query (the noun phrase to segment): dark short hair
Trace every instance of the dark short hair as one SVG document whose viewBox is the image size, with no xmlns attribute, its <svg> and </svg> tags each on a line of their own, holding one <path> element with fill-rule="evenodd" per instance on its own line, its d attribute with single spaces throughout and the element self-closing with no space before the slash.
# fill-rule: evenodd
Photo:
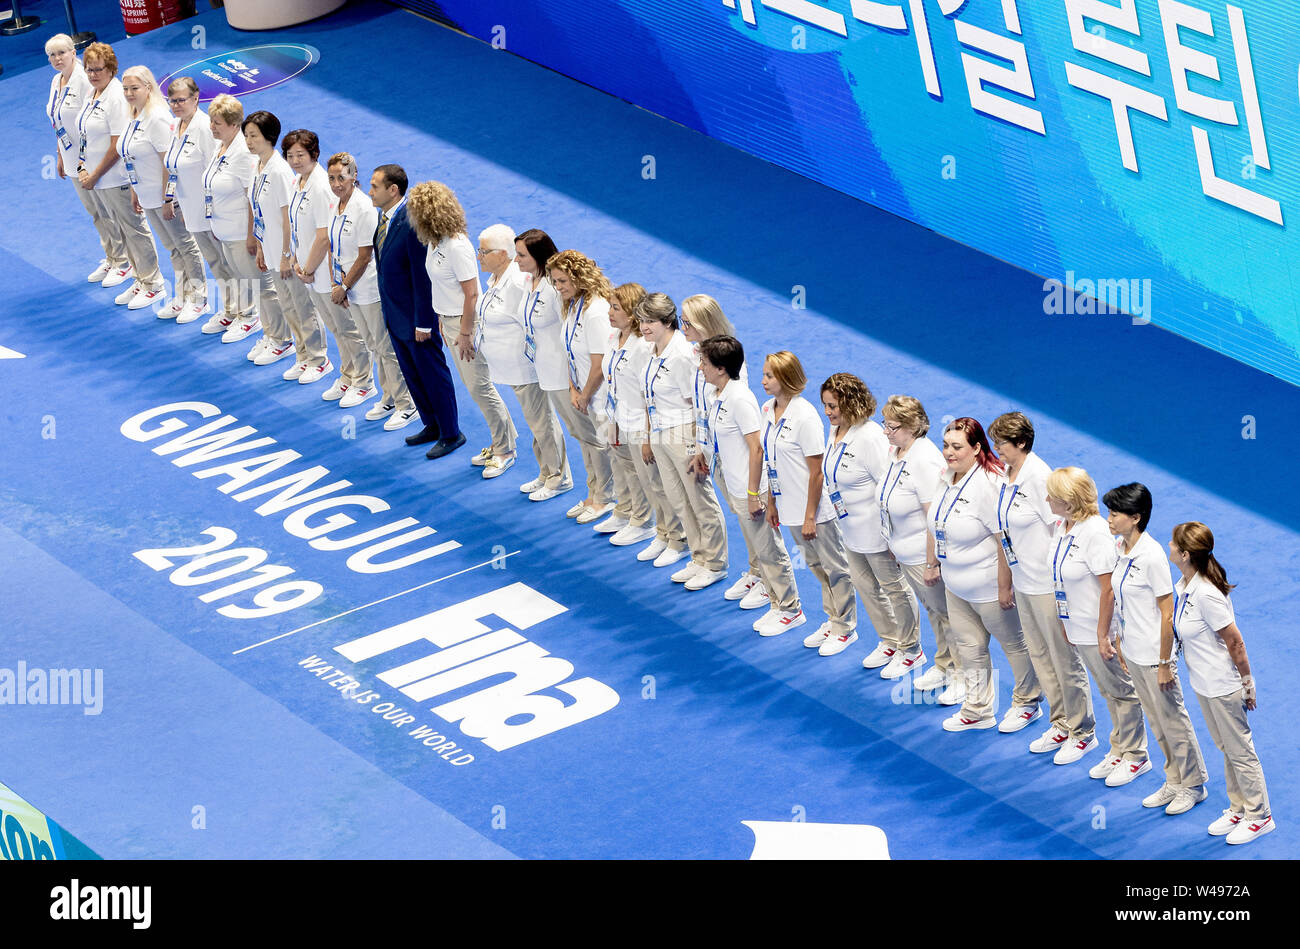
<svg viewBox="0 0 1300 949">
<path fill-rule="evenodd" d="M 295 144 L 303 147 L 314 161 L 318 160 L 320 155 L 319 137 L 311 130 L 299 129 L 291 131 L 284 136 L 281 147 L 283 155 L 287 158 L 287 153 Z"/>
<path fill-rule="evenodd" d="M 281 123 L 274 114 L 264 110 L 260 110 L 252 113 L 246 117 L 241 127 L 245 130 L 251 124 L 258 128 L 260 134 L 273 146 L 278 140 L 281 129 Z"/>
<path fill-rule="evenodd" d="M 1106 492 L 1102 500 L 1108 510 L 1139 518 L 1138 530 L 1145 533 L 1153 508 L 1153 500 L 1149 489 L 1141 483 L 1129 483 L 1112 489 Z"/>
<path fill-rule="evenodd" d="M 396 164 L 384 164 L 375 169 L 376 173 L 381 174 L 385 185 L 395 185 L 399 191 L 399 195 L 405 195 L 409 184 L 408 176 L 402 167 Z"/>
<path fill-rule="evenodd" d="M 717 336 L 706 339 L 698 345 L 701 356 L 717 367 L 725 371 L 731 379 L 738 379 L 744 364 L 744 352 L 742 344 L 733 336 Z"/>
<path fill-rule="evenodd" d="M 546 263 L 557 254 L 558 250 L 554 242 L 545 231 L 536 228 L 532 228 L 517 235 L 515 239 L 516 243 L 523 242 L 526 251 L 535 263 L 539 274 L 546 274 Z"/>
<path fill-rule="evenodd" d="M 1029 452 L 1033 449 L 1035 434 L 1030 420 L 1020 411 L 1011 411 L 998 416 L 988 428 L 988 434 L 994 442 L 1009 442 L 1025 452 Z"/>
</svg>

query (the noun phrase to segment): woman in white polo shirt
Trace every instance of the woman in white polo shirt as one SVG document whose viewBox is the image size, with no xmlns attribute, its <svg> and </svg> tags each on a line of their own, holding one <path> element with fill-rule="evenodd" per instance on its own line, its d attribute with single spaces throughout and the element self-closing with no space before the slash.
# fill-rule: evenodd
<svg viewBox="0 0 1300 949">
<path fill-rule="evenodd" d="M 807 616 L 803 613 L 790 559 L 778 529 L 770 524 L 766 516 L 768 482 L 760 433 L 763 427 L 762 413 L 754 395 L 740 378 L 744 360 L 743 346 L 731 335 L 714 335 L 700 343 L 699 365 L 712 390 L 706 429 L 710 435 L 704 451 L 724 493 L 736 492 L 728 499 L 737 516 L 748 547 L 758 553 L 753 566 L 758 572 L 755 582 L 771 593 L 766 594 L 767 612 L 752 625 L 765 638 L 805 624 Z M 743 484 L 746 493 L 738 493 Z"/>
<path fill-rule="evenodd" d="M 525 294 L 520 304 L 523 328 L 522 355 L 534 368 L 537 378 L 537 387 L 547 400 L 547 411 L 543 413 L 540 406 L 534 410 L 537 428 L 530 422 L 539 468 L 538 477 L 521 485 L 520 491 L 528 495 L 530 501 L 544 501 L 571 490 L 573 485 L 563 430 L 553 403 L 554 393 L 568 393 L 569 380 L 563 333 L 563 304 L 545 272 L 546 261 L 559 253 L 553 241 L 546 232 L 534 227 L 515 236 L 516 261 L 526 281 Z"/>
<path fill-rule="evenodd" d="M 934 668 L 912 680 L 915 690 L 941 690 L 937 701 L 943 705 L 959 705 L 964 697 L 964 683 L 958 673 L 957 657 L 949 642 L 949 624 L 946 595 L 938 560 L 927 560 L 927 522 L 931 504 L 945 465 L 941 452 L 926 436 L 930 421 L 920 401 L 908 395 L 892 395 L 882 408 L 883 428 L 891 447 L 878 498 L 881 514 L 881 529 L 889 548 L 927 616 L 936 641 Z M 923 651 L 913 659 L 912 669 L 919 670 L 926 660 Z"/>
<path fill-rule="evenodd" d="M 871 419 L 878 403 L 862 379 L 849 373 L 835 373 L 821 386 L 821 399 L 829 425 L 823 474 L 826 492 L 839 517 L 850 574 L 880 642 L 863 661 L 864 668 L 881 668 L 881 678 L 896 679 L 913 670 L 921 656 L 919 637 L 919 605 L 898 564 L 889 551 L 881 527 L 879 491 L 889 464 L 889 443 L 880 425 Z"/>
<path fill-rule="evenodd" d="M 211 134 L 209 117 L 199 106 L 199 90 L 192 77 L 178 77 L 168 87 L 168 102 L 176 119 L 164 158 L 168 178 L 165 194 L 170 199 L 163 212 L 166 217 L 168 210 L 182 221 L 217 282 L 228 282 L 233 276 L 226 267 L 219 242 L 212 234 L 211 223 L 207 217 L 203 176 L 218 145 Z M 185 304 L 176 319 L 179 324 L 193 322 L 208 309 L 208 290 L 206 277 L 190 273 L 185 291 Z M 223 332 L 235 319 L 234 300 L 221 293 Z"/>
<path fill-rule="evenodd" d="M 133 209 L 143 212 L 151 228 L 170 255 L 174 276 L 174 294 L 156 313 L 160 319 L 175 319 L 185 309 L 185 289 L 193 280 L 203 281 L 203 265 L 200 252 L 179 214 L 172 207 L 166 196 L 167 172 L 164 161 L 174 119 L 151 71 L 146 66 L 132 66 L 123 73 L 123 92 L 131 109 L 130 122 L 117 144 L 132 185 Z"/>
<path fill-rule="evenodd" d="M 1257 708 L 1257 691 L 1242 635 L 1237 627 L 1225 571 L 1213 554 L 1214 539 L 1209 527 L 1199 522 L 1186 522 L 1174 527 L 1168 556 L 1182 575 L 1175 587 L 1174 627 L 1181 643 L 1192 686 L 1215 744 L 1223 754 L 1229 806 L 1207 829 L 1212 836 L 1226 836 L 1228 844 L 1246 844 L 1272 832 L 1274 826 L 1266 785 L 1246 715 Z M 1177 676 L 1171 662 L 1160 666 L 1160 689 L 1172 689 Z"/>
<path fill-rule="evenodd" d="M 1118 560 L 1114 572 L 1114 593 L 1120 630 L 1119 649 L 1130 674 L 1149 726 L 1165 756 L 1165 784 L 1142 803 L 1149 807 L 1166 806 L 1182 794 L 1183 802 L 1204 800 L 1209 794 L 1205 786 L 1208 776 L 1194 729 L 1185 706 L 1177 676 L 1173 627 L 1173 587 L 1166 550 L 1146 532 L 1153 505 L 1150 492 L 1143 484 L 1129 483 L 1108 491 L 1104 497 L 1110 531 L 1117 539 Z M 1112 762 L 1116 770 L 1106 779 L 1109 786 L 1127 784 L 1138 775 L 1133 768 Z M 1166 681 L 1160 674 L 1166 668 L 1174 674 Z M 1179 813 L 1191 806 L 1174 808 Z"/>
<path fill-rule="evenodd" d="M 481 350 L 488 365 L 492 384 L 499 386 L 510 386 L 519 402 L 530 430 L 544 428 L 554 416 L 548 401 L 538 386 L 535 363 L 527 357 L 522 303 L 529 287 L 529 281 L 516 262 L 516 248 L 513 229 L 499 222 L 483 230 L 478 236 L 478 259 L 481 267 L 488 275 L 486 287 L 477 304 L 477 325 L 480 338 L 474 345 Z M 483 478 L 496 478 L 515 463 L 516 455 L 491 456 L 483 470 Z M 534 454 L 542 470 L 542 446 L 534 437 Z"/>
<path fill-rule="evenodd" d="M 822 603 L 828 619 L 803 641 L 805 646 L 818 648 L 821 655 L 835 655 L 857 640 L 856 600 L 835 508 L 823 491 L 824 430 L 815 408 L 801 394 L 808 380 L 796 355 L 784 350 L 766 356 L 763 368 L 762 387 L 771 398 L 762 405 L 764 457 L 768 476 L 768 523 L 775 528 L 785 525 L 804 558 L 806 564 L 822 585 Z"/>
<path fill-rule="evenodd" d="M 702 589 L 725 578 L 728 564 L 727 539 L 720 507 L 711 482 L 690 463 L 699 450 L 692 392 L 696 366 L 694 350 L 679 329 L 676 305 L 665 293 L 650 293 L 636 309 L 643 337 L 654 346 L 641 380 L 646 403 L 648 442 L 643 448 L 643 458 L 653 462 L 659 474 L 666 504 L 680 517 L 690 552 L 690 562 L 670 576 L 690 590 Z M 656 566 L 668 566 L 671 548 L 658 555 Z"/>
<path fill-rule="evenodd" d="M 72 38 L 60 32 L 46 41 L 45 50 L 48 60 L 55 71 L 45 109 L 45 113 L 56 139 L 56 169 L 59 177 L 71 181 L 78 197 L 90 216 L 99 237 L 104 257 L 87 278 L 88 282 L 104 284 L 113 272 L 130 268 L 121 234 L 100 212 L 91 193 L 81 187 L 75 170 L 79 142 L 76 120 L 93 89 L 75 50 Z M 114 286 L 127 278 L 123 277 L 108 286 Z"/>
<path fill-rule="evenodd" d="M 249 188 L 248 198 L 252 211 L 252 236 L 257 245 L 256 264 L 259 270 L 268 274 L 275 288 L 291 341 L 266 346 L 252 358 L 256 365 L 268 365 L 288 356 L 295 361 L 281 376 L 287 381 L 296 381 L 306 369 L 323 365 L 327 360 L 324 328 L 308 290 L 293 274 L 294 261 L 288 207 L 294 187 L 294 173 L 276 147 L 281 128 L 278 118 L 270 112 L 258 111 L 246 117 L 243 124 L 245 141 L 257 161 L 254 178 Z"/>
<path fill-rule="evenodd" d="M 331 282 L 329 303 L 338 324 L 350 316 L 372 361 L 383 395 L 365 414 L 365 420 L 375 421 L 393 416 L 408 423 L 415 418 L 414 403 L 399 367 L 382 313 L 373 241 L 378 222 L 378 211 L 368 197 L 356 187 L 358 173 L 355 159 L 348 152 L 339 152 L 327 161 L 328 178 L 334 199 L 329 227 L 329 254 L 327 263 Z M 370 386 L 350 385 L 339 401 L 341 409 L 355 406 L 377 395 L 372 376 Z M 390 430 L 401 426 L 385 424 L 385 429 Z"/>
<path fill-rule="evenodd" d="M 1034 451 L 1035 435 L 1033 426 L 1023 413 L 1013 411 L 999 416 L 989 427 L 989 436 L 1006 466 L 1003 483 L 998 486 L 997 509 L 999 540 L 1011 572 L 1018 615 L 1031 660 L 1050 707 L 1051 722 L 1041 736 L 1030 743 L 1029 750 L 1038 754 L 1057 751 L 1061 746 L 1092 742 L 1096 728 L 1090 683 L 1080 657 L 1062 635 L 1051 578 L 1049 540 L 1057 518 L 1048 503 L 1046 481 L 1052 470 Z"/>
<path fill-rule="evenodd" d="M 1048 553 L 1058 618 L 1062 623 L 1068 642 L 1077 650 L 1109 709 L 1112 726 L 1110 748 L 1103 760 L 1088 771 L 1091 778 L 1106 779 L 1114 769 L 1113 759 L 1122 759 L 1123 767 L 1141 766 L 1148 761 L 1146 736 L 1141 707 L 1130 676 L 1114 643 L 1118 625 L 1114 620 L 1112 577 L 1116 561 L 1115 546 L 1105 520 L 1099 514 L 1095 484 L 1082 468 L 1070 467 L 1055 469 L 1046 480 L 1049 504 L 1058 519 L 1049 540 Z M 1076 762 L 1097 745 L 1096 738 L 1063 744 L 1054 755 L 1054 764 L 1067 765 Z"/>
<path fill-rule="evenodd" d="M 615 498 L 611 463 L 605 444 L 597 432 L 595 423 L 604 384 L 602 365 L 610 334 L 607 303 L 613 287 L 594 260 L 575 250 L 564 250 L 546 262 L 546 271 L 561 300 L 564 316 L 562 326 L 569 380 L 568 393 L 552 393 L 553 404 L 572 436 L 579 442 L 586 472 L 588 490 L 587 497 L 569 508 L 565 515 L 584 525 L 597 520 L 614 510 Z"/>
<path fill-rule="evenodd" d="M 136 309 L 161 301 L 163 286 L 152 233 L 142 213 L 134 210 L 130 182 L 117 144 L 130 125 L 130 110 L 116 75 L 118 63 L 112 47 L 103 43 L 92 43 L 84 52 L 85 71 L 92 87 L 77 118 L 78 147 L 77 156 L 78 179 L 82 188 L 91 193 L 101 216 L 107 218 L 121 233 L 130 272 L 112 271 L 113 278 L 134 276 L 134 282 L 116 296 L 114 302 Z"/>
</svg>

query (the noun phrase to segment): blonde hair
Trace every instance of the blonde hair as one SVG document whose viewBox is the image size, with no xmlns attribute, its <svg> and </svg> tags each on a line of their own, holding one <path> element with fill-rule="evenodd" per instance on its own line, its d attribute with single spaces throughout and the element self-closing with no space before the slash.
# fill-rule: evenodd
<svg viewBox="0 0 1300 949">
<path fill-rule="evenodd" d="M 716 299 L 706 294 L 696 294 L 683 299 L 681 306 L 681 312 L 683 319 L 697 329 L 702 340 L 718 336 L 735 336 L 734 326 L 726 317 Z"/>
<path fill-rule="evenodd" d="M 357 163 L 351 154 L 347 152 L 340 152 L 331 156 L 326 164 L 326 170 L 335 165 L 338 165 L 346 171 L 350 171 L 353 178 L 357 178 Z"/>
<path fill-rule="evenodd" d="M 210 118 L 217 118 L 227 125 L 241 126 L 244 114 L 243 106 L 238 99 L 231 95 L 223 93 L 218 95 L 209 103 L 208 114 Z"/>
<path fill-rule="evenodd" d="M 912 432 L 916 438 L 922 438 L 928 433 L 930 421 L 920 401 L 913 397 L 905 395 L 890 395 L 882 409 L 882 414 L 887 420 L 891 420 Z"/>
<path fill-rule="evenodd" d="M 629 317 L 631 332 L 637 336 L 641 336 L 640 323 L 640 318 L 636 312 L 639 306 L 647 297 L 647 292 L 640 283 L 628 282 L 613 288 L 612 297 Z"/>
<path fill-rule="evenodd" d="M 548 276 L 552 270 L 558 270 L 567 275 L 574 284 L 575 292 L 575 299 L 586 301 L 596 298 L 608 299 L 613 292 L 613 286 L 594 260 L 575 250 L 564 250 L 555 254 L 546 263 L 545 270 Z"/>
<path fill-rule="evenodd" d="M 124 83 L 129 78 L 138 78 L 146 87 L 148 91 L 145 105 L 137 112 L 132 113 L 138 117 L 143 117 L 159 109 L 166 111 L 167 104 L 150 69 L 143 65 L 136 65 L 125 70 L 122 78 Z"/>
<path fill-rule="evenodd" d="M 807 376 L 798 358 L 791 351 L 783 350 L 766 356 L 764 365 L 782 388 L 783 392 L 792 397 L 802 392 L 807 384 Z"/>
<path fill-rule="evenodd" d="M 1097 489 L 1093 480 L 1083 468 L 1071 466 L 1056 469 L 1047 477 L 1046 484 L 1048 494 L 1067 505 L 1070 511 L 1069 516 L 1071 520 L 1078 522 L 1099 513 Z"/>
<path fill-rule="evenodd" d="M 439 243 L 442 239 L 467 234 L 467 226 L 465 213 L 454 192 L 443 183 L 436 181 L 426 181 L 412 186 L 407 197 L 407 213 L 419 240 L 426 245 Z"/>
<path fill-rule="evenodd" d="M 47 57 L 57 51 L 71 51 L 75 52 L 75 44 L 69 35 L 62 33 L 58 33 L 49 38 L 45 44 L 45 52 Z"/>
</svg>

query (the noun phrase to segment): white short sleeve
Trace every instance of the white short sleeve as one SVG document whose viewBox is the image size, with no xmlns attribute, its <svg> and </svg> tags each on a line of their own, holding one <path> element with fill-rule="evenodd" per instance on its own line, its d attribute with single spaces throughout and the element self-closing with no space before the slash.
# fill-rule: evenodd
<svg viewBox="0 0 1300 949">
<path fill-rule="evenodd" d="M 1210 590 L 1201 595 L 1199 604 L 1202 618 L 1209 629 L 1217 633 L 1231 625 L 1236 620 L 1230 602 L 1206 580 L 1201 580 Z"/>
<path fill-rule="evenodd" d="M 456 280 L 461 282 L 472 279 L 477 281 L 479 273 L 474 251 L 468 239 L 463 236 L 450 241 L 447 250 L 447 257 Z"/>
<path fill-rule="evenodd" d="M 1080 542 L 1085 563 L 1092 574 L 1099 576 L 1112 573 L 1117 561 L 1117 555 L 1113 538 L 1107 533 L 1089 531 Z"/>
</svg>

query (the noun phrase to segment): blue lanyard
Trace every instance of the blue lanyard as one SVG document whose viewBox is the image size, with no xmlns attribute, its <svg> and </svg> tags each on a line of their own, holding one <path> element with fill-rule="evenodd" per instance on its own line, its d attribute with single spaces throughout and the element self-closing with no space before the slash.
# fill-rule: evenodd
<svg viewBox="0 0 1300 949">
<path fill-rule="evenodd" d="M 129 145 L 131 140 L 138 131 L 141 121 L 137 118 L 119 140 L 119 153 L 125 159 L 133 159 L 133 156 L 129 149 Z"/>
<path fill-rule="evenodd" d="M 659 370 L 662 368 L 668 357 L 665 355 L 658 359 L 658 366 L 655 365 L 655 358 L 653 354 L 647 364 L 644 389 L 647 405 L 653 404 L 654 394 L 654 387 L 657 382 Z"/>
<path fill-rule="evenodd" d="M 948 506 L 947 510 L 944 514 L 942 522 L 939 521 L 939 512 L 947 498 L 951 486 L 945 486 L 944 494 L 939 503 L 935 509 L 934 522 L 937 527 L 946 525 L 947 520 L 965 488 L 977 470 L 974 466 L 972 470 L 963 480 L 952 503 Z"/>
<path fill-rule="evenodd" d="M 1009 527 L 1009 518 L 1010 510 L 1014 503 L 1014 499 L 1019 489 L 1019 485 L 1012 485 L 1011 495 L 1007 502 L 1005 510 L 1006 515 L 1004 520 L 1002 500 L 1008 485 L 1004 484 L 1000 486 L 998 505 L 998 522 L 999 530 L 1007 530 Z"/>
<path fill-rule="evenodd" d="M 607 376 L 607 384 L 609 387 L 611 400 L 617 401 L 617 370 L 622 361 L 626 358 L 627 352 L 626 345 L 611 356 L 610 367 Z"/>
<path fill-rule="evenodd" d="M 99 106 L 100 99 L 96 98 L 92 102 L 90 106 L 83 109 L 78 117 L 78 129 L 82 138 L 86 138 L 85 129 L 85 123 L 88 117 L 93 114 Z"/>
<path fill-rule="evenodd" d="M 57 129 L 59 125 L 59 116 L 67 97 L 72 90 L 72 85 L 70 81 L 65 87 L 61 95 L 56 92 L 52 98 L 52 102 L 50 115 L 52 125 Z"/>
<path fill-rule="evenodd" d="M 213 181 L 227 160 L 227 156 L 223 155 L 210 165 L 204 176 L 203 180 L 205 192 L 211 193 Z"/>
<path fill-rule="evenodd" d="M 893 471 L 894 464 L 892 461 L 887 472 L 886 477 L 882 483 L 879 497 L 880 505 L 888 511 L 889 505 L 889 501 L 900 480 L 905 469 L 906 460 L 899 460 L 897 463 L 899 467 L 897 476 L 895 476 L 892 486 L 888 483 Z"/>
<path fill-rule="evenodd" d="M 166 167 L 173 172 L 178 171 L 179 163 L 185 145 L 188 139 L 188 133 L 186 133 L 178 140 L 173 137 L 172 143 L 169 147 L 165 162 Z"/>
<path fill-rule="evenodd" d="M 262 220 L 263 216 L 259 199 L 260 193 L 265 190 L 269 177 L 269 170 L 262 173 L 253 188 L 252 201 L 254 212 L 257 219 Z"/>
<path fill-rule="evenodd" d="M 838 470 L 846 452 L 847 448 L 847 438 L 840 443 L 840 450 L 835 463 L 831 470 L 830 476 L 825 478 L 827 485 L 838 489 Z M 823 473 L 825 477 L 825 468 Z"/>
<path fill-rule="evenodd" d="M 487 308 L 493 299 L 499 296 L 500 290 L 500 282 L 497 285 L 489 288 L 487 292 L 480 297 L 477 310 L 477 314 L 480 319 L 484 319 Z"/>
<path fill-rule="evenodd" d="M 1121 615 L 1124 611 L 1124 606 L 1123 587 L 1133 563 L 1133 559 L 1131 557 L 1117 588 L 1117 598 Z"/>
<path fill-rule="evenodd" d="M 696 373 L 694 386 L 696 406 L 708 414 L 709 406 L 707 399 L 707 392 L 708 384 L 703 380 L 702 369 L 697 368 Z"/>
<path fill-rule="evenodd" d="M 764 453 L 771 464 L 775 465 L 776 460 L 774 450 L 769 450 L 768 434 L 772 431 L 773 426 L 773 422 L 768 422 L 764 432 L 763 441 Z M 776 430 L 772 440 L 774 442 L 778 440 L 782 429 L 788 419 L 784 415 L 778 424 L 776 424 Z"/>
<path fill-rule="evenodd" d="M 1178 636 L 1178 625 L 1180 618 L 1190 599 L 1190 591 L 1185 591 L 1180 597 L 1176 597 L 1175 606 L 1172 623 L 1173 630 L 1176 636 Z"/>
<path fill-rule="evenodd" d="M 1063 581 L 1063 570 L 1064 560 L 1067 558 L 1073 543 L 1073 534 L 1071 533 L 1063 539 L 1066 543 L 1065 555 L 1061 555 L 1060 548 L 1062 541 L 1059 539 L 1053 559 L 1053 582 Z"/>
<path fill-rule="evenodd" d="M 298 246 L 299 240 L 296 232 L 300 218 L 301 207 L 308 197 L 308 190 L 305 188 L 301 189 L 296 189 L 294 195 L 291 197 L 289 205 L 289 212 L 291 227 L 291 238 L 294 248 Z"/>
<path fill-rule="evenodd" d="M 724 403 L 723 395 L 723 391 L 719 390 L 716 398 L 708 410 L 713 415 L 709 420 L 708 431 L 712 438 L 715 458 L 719 453 L 718 442 L 718 433 L 717 424 L 719 420 L 721 409 Z"/>
<path fill-rule="evenodd" d="M 585 306 L 585 300 L 578 303 L 578 308 L 573 321 L 572 327 L 566 329 L 566 350 L 568 354 L 570 365 L 572 375 L 576 376 L 578 371 L 575 362 L 574 354 L 572 346 L 573 341 L 581 324 L 582 313 Z"/>
<path fill-rule="evenodd" d="M 346 212 L 337 213 L 330 226 L 329 235 L 331 251 L 336 267 L 342 267 L 342 245 L 343 229 L 348 221 Z M 337 222 L 337 238 L 334 227 Z"/>
<path fill-rule="evenodd" d="M 529 337 L 535 337 L 533 321 L 533 314 L 540 300 L 541 290 L 530 292 L 525 301 L 524 316 L 526 332 Z"/>
</svg>

